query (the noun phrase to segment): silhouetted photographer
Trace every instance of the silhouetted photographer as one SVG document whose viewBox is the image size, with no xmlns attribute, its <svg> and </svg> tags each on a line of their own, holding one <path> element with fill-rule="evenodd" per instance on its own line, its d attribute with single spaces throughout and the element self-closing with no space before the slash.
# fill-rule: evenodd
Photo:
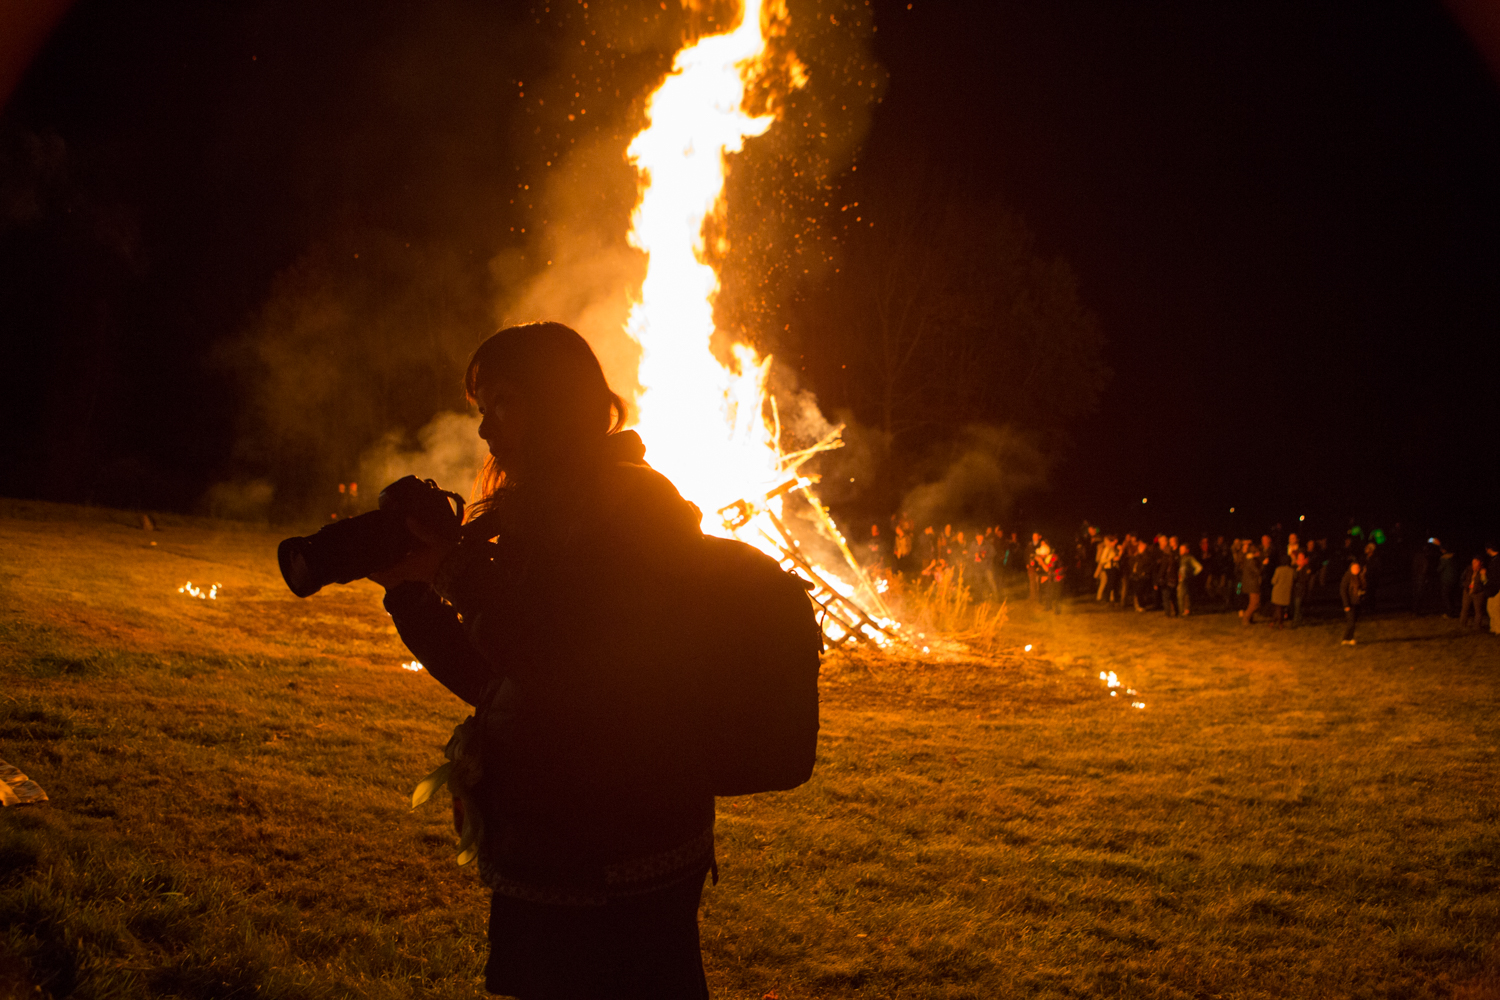
<svg viewBox="0 0 1500 1000">
<path fill-rule="evenodd" d="M 545 323 L 503 329 L 480 345 L 465 374 L 466 394 L 479 406 L 490 455 L 468 523 L 408 517 L 407 527 L 420 543 L 392 567 L 369 575 L 387 588 L 385 603 L 405 643 L 436 679 L 477 710 L 458 738 L 451 785 L 476 827 L 480 876 L 493 889 L 487 986 L 493 992 L 525 998 L 707 998 L 696 916 L 705 877 L 713 863 L 714 794 L 695 772 L 693 738 L 681 720 L 690 713 L 675 665 L 683 662 L 690 630 L 683 628 L 692 568 L 701 553 L 700 512 L 645 462 L 639 436 L 621 429 L 626 412 L 584 339 L 564 325 Z"/>
</svg>

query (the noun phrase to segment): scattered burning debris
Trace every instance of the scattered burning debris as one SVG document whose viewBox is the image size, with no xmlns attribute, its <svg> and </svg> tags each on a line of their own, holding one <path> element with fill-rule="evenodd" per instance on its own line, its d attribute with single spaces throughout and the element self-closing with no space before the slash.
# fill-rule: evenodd
<svg viewBox="0 0 1500 1000">
<path fill-rule="evenodd" d="M 1100 672 L 1099 679 L 1105 682 L 1111 697 L 1118 697 L 1120 688 L 1124 686 L 1114 671 Z M 1141 701 L 1131 701 L 1131 707 L 1137 709 L 1144 709 L 1147 705 Z M 1139 693 L 1133 688 L 1123 688 L 1126 696 L 1135 696 Z"/>
<path fill-rule="evenodd" d="M 32 804 L 47 801 L 48 797 L 43 789 L 18 769 L 0 759 L 0 805 L 7 806 Z"/>
<path fill-rule="evenodd" d="M 223 587 L 220 583 L 213 583 L 205 589 L 196 585 L 191 581 L 189 581 L 177 589 L 177 593 L 200 599 L 216 600 Z"/>
</svg>

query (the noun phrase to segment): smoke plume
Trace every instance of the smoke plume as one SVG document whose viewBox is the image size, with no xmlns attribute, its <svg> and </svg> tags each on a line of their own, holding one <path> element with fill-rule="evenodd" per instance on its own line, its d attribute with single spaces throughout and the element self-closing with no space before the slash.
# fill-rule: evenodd
<svg viewBox="0 0 1500 1000">
<path fill-rule="evenodd" d="M 223 506 L 238 482 L 273 482 L 272 518 L 321 513 L 340 482 L 361 481 L 364 499 L 400 474 L 428 476 L 447 489 L 466 490 L 482 451 L 459 389 L 464 362 L 477 344 L 500 325 L 546 319 L 573 325 L 594 348 L 614 389 L 633 401 L 640 348 L 624 331 L 647 261 L 626 242 L 638 181 L 624 151 L 645 122 L 645 104 L 686 37 L 718 31 L 730 5 L 631 3 L 551 6 L 536 17 L 535 37 L 519 46 L 508 14 L 496 12 L 482 31 L 467 21 L 413 16 L 381 29 L 380 61 L 349 68 L 370 90 L 346 137 L 309 131 L 292 163 L 310 191 L 355 191 L 308 226 L 316 236 L 278 277 L 243 335 L 219 362 L 251 387 L 234 460 L 204 503 Z M 729 175 L 727 223 L 708 240 L 723 281 L 715 316 L 726 336 L 773 351 L 786 324 L 779 310 L 805 275 L 833 260 L 814 220 L 865 131 L 883 76 L 869 59 L 870 13 L 864 4 L 793 1 L 789 33 L 775 43 L 806 65 L 808 84 L 777 106 L 785 119 L 736 158 Z M 777 395 L 790 445 L 809 443 L 827 429 L 812 397 L 794 389 Z M 423 142 L 414 148 L 381 145 L 391 122 Z M 512 57 L 499 61 L 477 41 L 487 31 L 508 46 Z M 437 51 L 456 53 L 440 74 L 426 61 Z"/>
<path fill-rule="evenodd" d="M 1045 485 L 1049 462 L 1033 437 L 1011 426 L 974 425 L 967 428 L 951 447 L 937 477 L 913 488 L 903 497 L 903 509 L 916 525 L 985 525 L 999 523 L 1009 515 L 1018 496 Z"/>
<path fill-rule="evenodd" d="M 475 415 L 446 412 L 437 415 L 417 433 L 415 442 L 410 442 L 397 431 L 390 432 L 362 456 L 360 482 L 367 484 L 371 494 L 396 480 L 409 475 L 433 480 L 443 488 L 469 497 L 469 487 L 474 481 L 488 453 L 486 444 L 477 434 L 479 419 Z"/>
</svg>

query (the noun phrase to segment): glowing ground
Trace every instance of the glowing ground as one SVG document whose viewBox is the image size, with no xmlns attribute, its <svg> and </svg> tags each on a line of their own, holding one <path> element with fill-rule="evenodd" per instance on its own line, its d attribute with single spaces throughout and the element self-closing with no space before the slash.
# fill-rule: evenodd
<svg viewBox="0 0 1500 1000">
<path fill-rule="evenodd" d="M 1044 619 L 1016 606 L 1006 633 L 1034 652 L 1000 661 L 907 662 L 838 656 L 824 664 L 824 738 L 816 777 L 796 792 L 720 802 L 721 885 L 706 890 L 702 926 L 711 985 L 722 998 L 1095 996 L 1184 997 L 1490 997 L 1500 995 L 1500 800 L 1497 779 L 1500 642 L 1439 619 L 1377 618 L 1347 650 L 1332 622 L 1278 635 L 1217 614 L 1178 622 L 1080 607 Z M 128 515 L 0 500 L 0 755 L 40 782 L 52 801 L 0 813 L 0 996 L 480 996 L 484 895 L 471 872 L 453 867 L 451 826 L 439 806 L 408 812 L 405 798 L 466 710 L 408 662 L 370 584 L 331 590 L 302 602 L 284 591 L 273 562 L 277 533 L 164 516 L 153 534 Z M 1099 672 L 1115 671 L 1123 693 L 1112 698 Z M 188 580 L 215 598 L 178 593 Z"/>
</svg>

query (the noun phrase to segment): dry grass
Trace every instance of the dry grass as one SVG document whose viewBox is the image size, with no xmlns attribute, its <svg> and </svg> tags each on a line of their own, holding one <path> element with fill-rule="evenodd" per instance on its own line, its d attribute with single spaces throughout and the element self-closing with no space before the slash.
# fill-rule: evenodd
<svg viewBox="0 0 1500 1000">
<path fill-rule="evenodd" d="M 885 598 L 908 631 L 933 636 L 942 636 L 949 641 L 961 643 L 980 653 L 991 653 L 998 649 L 1002 641 L 1002 634 L 1009 615 L 1008 604 L 1004 599 L 987 600 L 977 597 L 966 579 L 963 564 L 935 561 L 913 579 L 898 573 L 889 577 Z"/>
<path fill-rule="evenodd" d="M 1492 997 L 1500 995 L 1500 800 L 1496 793 L 1500 644 L 1437 619 L 1386 618 L 1362 627 L 1360 647 L 1340 648 L 1334 621 L 1291 632 L 1241 628 L 1232 614 L 1175 621 L 1078 605 L 1045 617 L 1012 605 L 1005 641 L 1034 652 L 909 662 L 843 655 L 825 663 L 821 763 L 811 783 L 793 792 L 720 801 L 721 885 L 705 892 L 704 951 L 716 997 L 892 997 Z M 465 710 L 424 676 L 408 674 L 372 586 L 341 588 L 302 603 L 283 592 L 271 558 L 274 534 L 171 522 L 155 537 L 101 515 L 12 506 L 0 521 L 0 755 L 41 781 L 53 801 L 0 814 L 0 996 L 479 996 L 484 896 L 470 872 L 454 869 L 447 818 L 436 807 L 409 814 L 403 798 Z M 175 592 L 186 579 L 226 585 L 220 602 L 194 601 Z M 1098 673 L 1113 670 L 1138 696 L 1110 697 Z"/>
</svg>

